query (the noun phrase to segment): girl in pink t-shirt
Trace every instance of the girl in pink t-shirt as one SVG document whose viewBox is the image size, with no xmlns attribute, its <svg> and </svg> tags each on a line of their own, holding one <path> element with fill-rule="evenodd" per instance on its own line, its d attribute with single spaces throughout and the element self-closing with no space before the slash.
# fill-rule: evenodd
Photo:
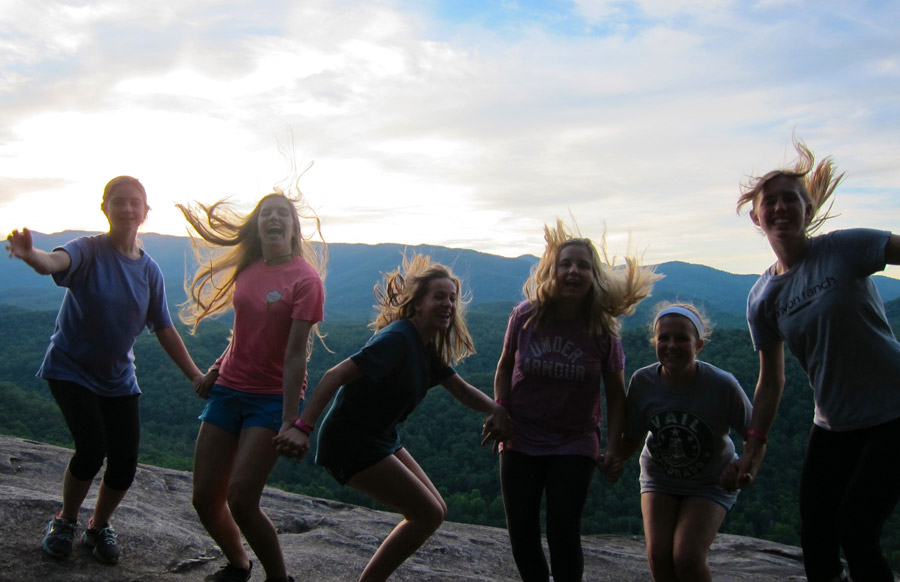
<svg viewBox="0 0 900 582">
<path fill-rule="evenodd" d="M 249 581 L 252 564 L 240 538 L 242 533 L 264 568 L 267 582 L 290 582 L 275 527 L 259 506 L 262 489 L 279 456 L 272 439 L 291 429 L 302 407 L 312 335 L 323 316 L 324 290 L 324 260 L 301 234 L 299 209 L 306 209 L 299 195 L 295 200 L 278 191 L 263 198 L 248 216 L 237 215 L 222 201 L 210 206 L 178 207 L 204 243 L 198 252 L 200 266 L 190 285 L 191 300 L 180 314 L 194 329 L 208 316 L 234 308 L 234 330 L 226 352 L 213 364 L 196 393 L 208 401 L 200 417 L 202 422 L 195 447 L 193 479 L 193 503 L 201 522 L 226 556 L 227 564 L 207 579 L 218 582 Z M 318 233 L 318 219 L 312 214 L 316 229 Z"/>
</svg>

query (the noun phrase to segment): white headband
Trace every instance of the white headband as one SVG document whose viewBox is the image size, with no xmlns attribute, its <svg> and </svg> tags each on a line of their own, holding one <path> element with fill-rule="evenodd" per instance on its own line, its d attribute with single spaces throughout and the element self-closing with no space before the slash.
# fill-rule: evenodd
<svg viewBox="0 0 900 582">
<path fill-rule="evenodd" d="M 671 314 L 677 314 L 688 318 L 694 325 L 698 333 L 698 338 L 702 338 L 705 330 L 703 324 L 697 314 L 690 310 L 679 306 L 669 306 L 658 313 L 654 321 L 654 327 L 661 317 Z"/>
</svg>

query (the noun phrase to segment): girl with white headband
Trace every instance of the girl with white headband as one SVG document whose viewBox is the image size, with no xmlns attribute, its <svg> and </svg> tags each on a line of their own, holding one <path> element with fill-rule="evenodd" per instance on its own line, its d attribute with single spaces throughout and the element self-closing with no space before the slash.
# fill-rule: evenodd
<svg viewBox="0 0 900 582">
<path fill-rule="evenodd" d="M 734 444 L 729 435 L 732 429 L 742 435 L 749 426 L 752 408 L 748 398 L 733 375 L 696 358 L 711 333 L 710 323 L 693 305 L 663 303 L 658 306 L 651 339 L 659 361 L 634 372 L 627 393 L 623 454 L 628 458 L 644 443 L 640 459 L 641 502 L 648 558 L 654 581 L 711 581 L 711 575 L 707 562 L 709 549 L 726 515 L 736 501 L 737 494 L 719 486 L 720 473 L 737 457 Z"/>
</svg>

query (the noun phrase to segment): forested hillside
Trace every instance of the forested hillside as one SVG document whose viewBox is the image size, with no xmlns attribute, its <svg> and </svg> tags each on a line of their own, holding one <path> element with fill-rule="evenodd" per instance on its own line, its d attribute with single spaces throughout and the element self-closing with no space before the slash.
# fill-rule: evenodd
<svg viewBox="0 0 900 582">
<path fill-rule="evenodd" d="M 441 388 L 435 388 L 402 428 L 403 441 L 441 490 L 450 505 L 449 520 L 502 526 L 504 521 L 497 474 L 497 460 L 488 449 L 479 448 L 481 417 L 456 403 Z M 759 482 L 741 494 L 722 531 L 797 545 L 799 539 L 796 494 L 801 461 L 812 416 L 812 396 L 806 380 L 795 360 L 788 356 L 787 386 Z M 42 381 L 33 377 L 53 327 L 55 312 L 0 306 L 0 395 L 5 405 L 0 408 L 1 433 L 69 446 L 70 441 L 62 419 Z M 202 402 L 159 347 L 154 337 L 145 333 L 135 347 L 140 382 L 144 393 L 141 399 L 143 426 L 142 463 L 189 470 Z M 609 485 L 597 474 L 585 516 L 586 533 L 641 533 L 637 458 L 632 458 L 620 483 Z M 459 366 L 460 374 L 491 395 L 493 375 L 512 302 L 475 304 L 469 314 L 470 327 L 479 353 Z M 734 374 L 751 396 L 757 375 L 757 359 L 745 329 L 718 329 L 700 357 Z M 309 458 L 300 463 L 281 460 L 269 483 L 287 490 L 371 506 L 371 502 L 347 488 L 341 488 Z M 329 351 L 317 344 L 309 371 L 312 386 L 328 367 L 357 350 L 369 335 L 365 321 L 325 323 Z M 200 367 L 207 367 L 226 346 L 227 322 L 204 322 L 196 336 L 182 335 Z M 627 357 L 626 375 L 656 359 L 645 329 L 631 329 L 622 333 Z M 895 569 L 900 569 L 900 515 L 894 515 L 885 530 L 885 545 Z M 887 304 L 895 330 L 900 323 L 900 300 Z"/>
</svg>

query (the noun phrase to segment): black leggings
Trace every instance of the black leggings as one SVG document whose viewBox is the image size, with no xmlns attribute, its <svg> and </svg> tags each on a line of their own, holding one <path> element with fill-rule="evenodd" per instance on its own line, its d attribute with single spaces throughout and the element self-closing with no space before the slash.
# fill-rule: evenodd
<svg viewBox="0 0 900 582">
<path fill-rule="evenodd" d="M 523 582 L 548 582 L 551 568 L 555 582 L 580 582 L 583 576 L 584 562 L 581 541 L 581 517 L 596 464 L 591 458 L 579 455 L 558 455 L 534 456 L 512 451 L 503 451 L 500 456 L 500 476 L 508 530 L 514 559 Z M 550 555 L 550 570 L 542 549 L 540 516 L 541 498 L 546 490 L 547 539 Z"/>
<path fill-rule="evenodd" d="M 121 491 L 127 490 L 133 482 L 137 466 L 140 435 L 140 421 L 138 401 L 139 394 L 117 397 L 101 397 L 78 383 L 48 379 L 49 387 L 63 415 L 75 443 L 75 452 L 68 465 L 69 472 L 78 480 L 87 481 L 94 479 L 106 457 L 107 464 L 103 479 L 108 487 Z"/>
<path fill-rule="evenodd" d="M 870 428 L 845 432 L 833 432 L 814 425 L 811 431 L 802 474 L 800 496 L 801 540 L 808 582 L 826 581 L 841 573 L 840 550 L 844 552 L 852 579 L 861 582 L 894 582 L 894 577 L 880 549 L 882 527 L 900 499 L 900 464 L 896 461 L 900 447 L 900 419 Z"/>
</svg>

